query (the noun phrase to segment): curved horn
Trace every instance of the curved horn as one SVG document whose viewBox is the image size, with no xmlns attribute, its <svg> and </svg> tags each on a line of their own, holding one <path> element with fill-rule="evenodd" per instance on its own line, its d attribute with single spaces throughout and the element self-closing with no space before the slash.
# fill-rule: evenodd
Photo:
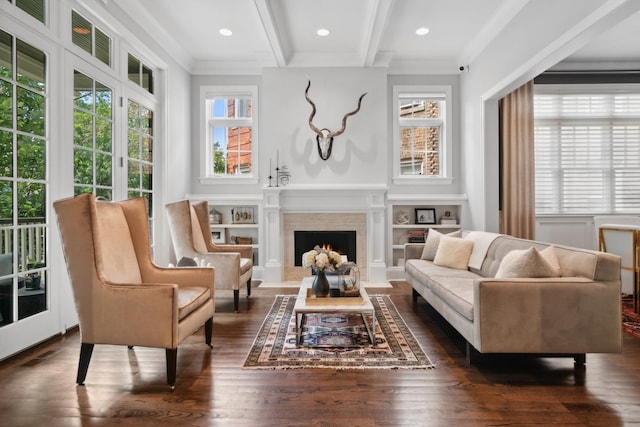
<svg viewBox="0 0 640 427">
<path fill-rule="evenodd" d="M 365 93 L 360 96 L 358 103 L 357 109 L 351 112 L 346 114 L 343 118 L 342 123 L 342 128 L 331 135 L 334 137 L 336 137 L 340 135 L 345 131 L 347 118 L 355 114 L 359 111 L 361 106 L 361 102 L 363 98 L 367 93 Z"/>
<path fill-rule="evenodd" d="M 308 96 L 308 92 L 311 83 L 309 79 L 307 87 L 305 91 L 305 96 L 306 100 L 310 103 L 312 107 L 312 111 L 309 118 L 309 125 L 311 129 L 315 132 L 322 138 L 323 134 L 321 130 L 313 125 L 312 121 L 316 113 L 316 107 L 315 105 Z"/>
</svg>

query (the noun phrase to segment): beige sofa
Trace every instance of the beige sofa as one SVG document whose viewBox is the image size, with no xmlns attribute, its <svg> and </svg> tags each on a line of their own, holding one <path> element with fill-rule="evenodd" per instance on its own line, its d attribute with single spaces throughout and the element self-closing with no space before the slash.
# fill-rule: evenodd
<svg viewBox="0 0 640 427">
<path fill-rule="evenodd" d="M 455 269 L 438 265 L 427 259 L 421 259 L 424 244 L 406 244 L 405 249 L 405 278 L 413 288 L 414 301 L 421 296 L 467 340 L 467 360 L 470 364 L 480 353 L 530 353 L 573 356 L 577 364 L 584 364 L 586 353 L 620 352 L 622 343 L 621 320 L 621 285 L 620 258 L 611 254 L 570 247 L 554 246 L 561 277 L 531 278 L 494 278 L 502 260 L 510 251 L 533 248 L 544 250 L 548 244 L 493 233 L 479 232 L 463 233 L 463 239 L 474 241 L 468 269 Z"/>
</svg>

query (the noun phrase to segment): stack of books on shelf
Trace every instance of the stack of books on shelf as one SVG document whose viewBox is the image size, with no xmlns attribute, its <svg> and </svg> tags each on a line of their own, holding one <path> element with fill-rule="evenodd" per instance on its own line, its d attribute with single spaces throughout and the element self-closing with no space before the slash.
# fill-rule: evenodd
<svg viewBox="0 0 640 427">
<path fill-rule="evenodd" d="M 412 230 L 408 231 L 408 242 L 411 243 L 424 243 L 425 241 L 425 231 L 421 230 Z"/>
</svg>

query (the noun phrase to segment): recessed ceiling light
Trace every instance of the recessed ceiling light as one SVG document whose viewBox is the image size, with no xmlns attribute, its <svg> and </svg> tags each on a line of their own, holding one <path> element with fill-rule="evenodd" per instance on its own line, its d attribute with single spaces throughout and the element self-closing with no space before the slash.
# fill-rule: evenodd
<svg viewBox="0 0 640 427">
<path fill-rule="evenodd" d="M 327 29 L 323 28 L 317 30 L 317 35 L 320 36 L 324 37 L 329 35 L 330 33 L 331 32 Z"/>
<path fill-rule="evenodd" d="M 428 34 L 430 30 L 429 29 L 425 27 L 421 27 L 416 30 L 416 34 L 420 36 L 422 36 Z"/>
<path fill-rule="evenodd" d="M 230 36 L 234 33 L 229 29 L 225 28 L 223 28 L 219 30 L 219 33 L 224 36 Z"/>
</svg>

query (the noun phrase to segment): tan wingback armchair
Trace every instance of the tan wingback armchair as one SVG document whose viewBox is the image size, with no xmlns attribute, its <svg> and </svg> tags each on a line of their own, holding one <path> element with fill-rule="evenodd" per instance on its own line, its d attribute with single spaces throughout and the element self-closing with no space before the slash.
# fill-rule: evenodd
<svg viewBox="0 0 640 427">
<path fill-rule="evenodd" d="M 208 201 L 191 202 L 187 200 L 183 200 L 166 205 L 170 230 L 175 254 L 178 261 L 184 257 L 191 258 L 198 258 L 206 263 L 210 263 L 216 270 L 216 279 L 215 288 L 220 289 L 234 289 L 234 311 L 239 312 L 239 291 L 242 284 L 246 283 L 247 289 L 247 297 L 250 297 L 253 262 L 253 251 L 251 245 L 238 245 L 232 244 L 222 245 L 214 244 L 211 237 L 211 229 L 209 221 Z"/>
<path fill-rule="evenodd" d="M 145 199 L 140 198 L 117 202 L 96 201 L 92 194 L 85 194 L 54 202 L 65 258 L 79 319 L 81 346 L 77 377 L 77 383 L 82 385 L 85 380 L 94 344 L 109 344 L 166 348 L 167 381 L 171 388 L 175 388 L 176 376 L 177 346 L 205 324 L 205 341 L 211 347 L 212 321 L 214 310 L 214 268 L 160 268 L 153 263 L 151 256 L 149 226 Z"/>
</svg>

